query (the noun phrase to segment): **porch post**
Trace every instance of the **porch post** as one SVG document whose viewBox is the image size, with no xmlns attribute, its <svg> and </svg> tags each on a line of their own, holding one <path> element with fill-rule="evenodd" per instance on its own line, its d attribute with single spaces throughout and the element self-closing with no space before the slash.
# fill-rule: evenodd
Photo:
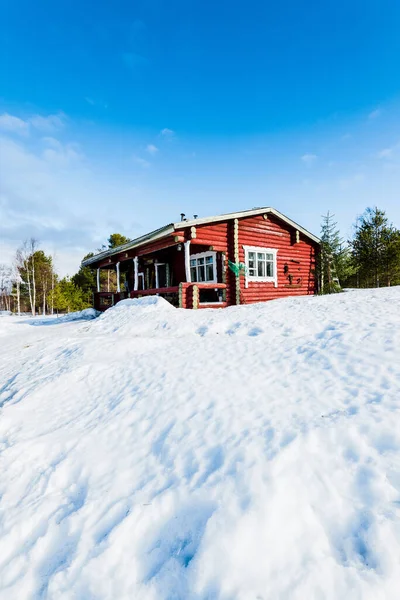
<svg viewBox="0 0 400 600">
<path fill-rule="evenodd" d="M 97 292 L 100 292 L 100 268 L 97 268 Z"/>
<path fill-rule="evenodd" d="M 138 273 L 138 258 L 137 256 L 133 258 L 134 266 L 134 291 L 137 291 L 138 289 L 138 278 L 139 280 Z"/>
<path fill-rule="evenodd" d="M 116 267 L 117 285 L 117 293 L 120 293 L 120 273 L 119 268 L 120 262 L 118 262 L 116 263 Z"/>
<path fill-rule="evenodd" d="M 190 240 L 189 240 L 184 243 L 184 250 L 185 266 L 186 280 L 189 284 L 191 281 L 190 260 Z"/>
<path fill-rule="evenodd" d="M 155 286 L 157 290 L 159 287 L 159 279 L 158 270 L 157 261 L 156 259 L 154 263 L 155 267 Z"/>
</svg>

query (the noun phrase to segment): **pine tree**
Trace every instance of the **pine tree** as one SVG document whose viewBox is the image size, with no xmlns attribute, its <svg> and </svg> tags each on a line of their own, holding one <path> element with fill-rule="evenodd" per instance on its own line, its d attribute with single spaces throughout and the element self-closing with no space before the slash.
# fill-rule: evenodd
<svg viewBox="0 0 400 600">
<path fill-rule="evenodd" d="M 80 266 L 78 271 L 71 279 L 72 282 L 76 287 L 81 289 L 85 299 L 87 303 L 91 304 L 93 299 L 93 294 L 96 290 L 96 270 L 89 267 L 91 266 Z M 91 252 L 85 256 L 83 260 L 90 258 L 95 255 Z"/>
<path fill-rule="evenodd" d="M 108 241 L 108 249 L 112 249 L 127 243 L 131 240 L 130 239 L 119 233 L 114 233 L 109 236 Z"/>
<path fill-rule="evenodd" d="M 359 287 L 376 287 L 392 285 L 400 282 L 400 232 L 389 223 L 384 211 L 376 207 L 367 209 L 357 222 L 355 236 L 351 243 L 353 259 L 357 270 L 357 282 Z"/>
<path fill-rule="evenodd" d="M 341 291 L 340 282 L 348 277 L 349 272 L 352 268 L 348 249 L 341 238 L 337 224 L 334 220 L 334 215 L 329 212 L 322 217 L 321 233 L 320 237 L 321 241 L 321 249 L 318 266 L 318 269 L 320 293 L 325 294 L 335 293 Z"/>
</svg>

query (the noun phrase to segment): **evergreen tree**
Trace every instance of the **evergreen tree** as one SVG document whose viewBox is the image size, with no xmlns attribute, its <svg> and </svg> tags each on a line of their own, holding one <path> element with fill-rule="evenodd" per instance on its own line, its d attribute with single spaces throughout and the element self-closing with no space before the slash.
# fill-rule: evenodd
<svg viewBox="0 0 400 600">
<path fill-rule="evenodd" d="M 377 287 L 395 284 L 400 282 L 400 232 L 389 223 L 384 211 L 376 207 L 367 209 L 357 222 L 355 236 L 351 243 L 353 259 L 357 272 L 357 285 L 361 287 Z"/>
<path fill-rule="evenodd" d="M 350 270 L 352 270 L 351 259 L 348 247 L 345 246 L 340 234 L 337 224 L 334 220 L 334 215 L 329 212 L 322 217 L 321 233 L 320 237 L 321 241 L 321 249 L 317 269 L 318 270 L 320 293 L 326 294 L 335 293 L 341 291 L 340 283 L 348 278 Z"/>
<path fill-rule="evenodd" d="M 90 266 L 83 266 L 81 265 L 78 271 L 71 279 L 72 282 L 76 287 L 81 289 L 84 297 L 87 303 L 91 304 L 92 302 L 93 294 L 96 290 L 97 283 L 96 280 L 96 270 L 91 268 Z M 85 256 L 83 260 L 93 257 L 94 253 L 90 253 Z"/>
<path fill-rule="evenodd" d="M 54 288 L 51 299 L 52 299 L 55 310 L 63 312 L 73 312 L 82 310 L 91 306 L 91 303 L 87 301 L 83 292 L 79 287 L 75 286 L 73 282 L 67 277 L 65 277 L 58 282 Z"/>
<path fill-rule="evenodd" d="M 109 236 L 108 240 L 108 247 L 109 249 L 113 249 L 119 246 L 127 243 L 132 240 L 119 233 L 114 233 Z"/>
</svg>

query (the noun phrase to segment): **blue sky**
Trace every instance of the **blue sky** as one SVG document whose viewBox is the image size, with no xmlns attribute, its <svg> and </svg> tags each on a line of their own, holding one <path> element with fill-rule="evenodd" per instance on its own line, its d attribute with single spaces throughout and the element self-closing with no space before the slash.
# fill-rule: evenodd
<svg viewBox="0 0 400 600">
<path fill-rule="evenodd" d="M 135 236 L 179 218 L 179 213 L 206 215 L 261 206 L 273 206 L 318 234 L 321 214 L 329 210 L 335 213 L 345 237 L 350 236 L 353 219 L 369 205 L 379 205 L 400 228 L 400 69 L 400 3 L 393 0 L 316 2 L 224 2 L 159 0 L 103 2 L 10 2 L 3 5 L 0 31 L 0 261 L 10 260 L 16 247 L 26 236 L 35 235 L 49 252 L 55 253 L 60 272 L 74 273 L 82 255 L 101 244 L 112 230 Z"/>
</svg>

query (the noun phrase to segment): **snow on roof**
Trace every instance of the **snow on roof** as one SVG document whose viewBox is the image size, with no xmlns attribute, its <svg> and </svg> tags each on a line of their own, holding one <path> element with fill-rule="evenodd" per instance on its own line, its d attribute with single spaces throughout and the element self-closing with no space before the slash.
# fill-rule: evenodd
<svg viewBox="0 0 400 600">
<path fill-rule="evenodd" d="M 134 239 L 127 243 L 119 246 L 115 248 L 106 250 L 97 254 L 92 257 L 82 261 L 82 265 L 85 266 L 121 252 L 133 249 L 166 236 L 184 228 L 234 219 L 237 219 L 269 213 L 275 216 L 303 234 L 305 236 L 316 243 L 320 243 L 320 239 L 301 226 L 272 207 L 260 207 L 239 212 L 228 213 L 219 215 L 180 221 L 166 225 L 149 233 Z"/>
</svg>

